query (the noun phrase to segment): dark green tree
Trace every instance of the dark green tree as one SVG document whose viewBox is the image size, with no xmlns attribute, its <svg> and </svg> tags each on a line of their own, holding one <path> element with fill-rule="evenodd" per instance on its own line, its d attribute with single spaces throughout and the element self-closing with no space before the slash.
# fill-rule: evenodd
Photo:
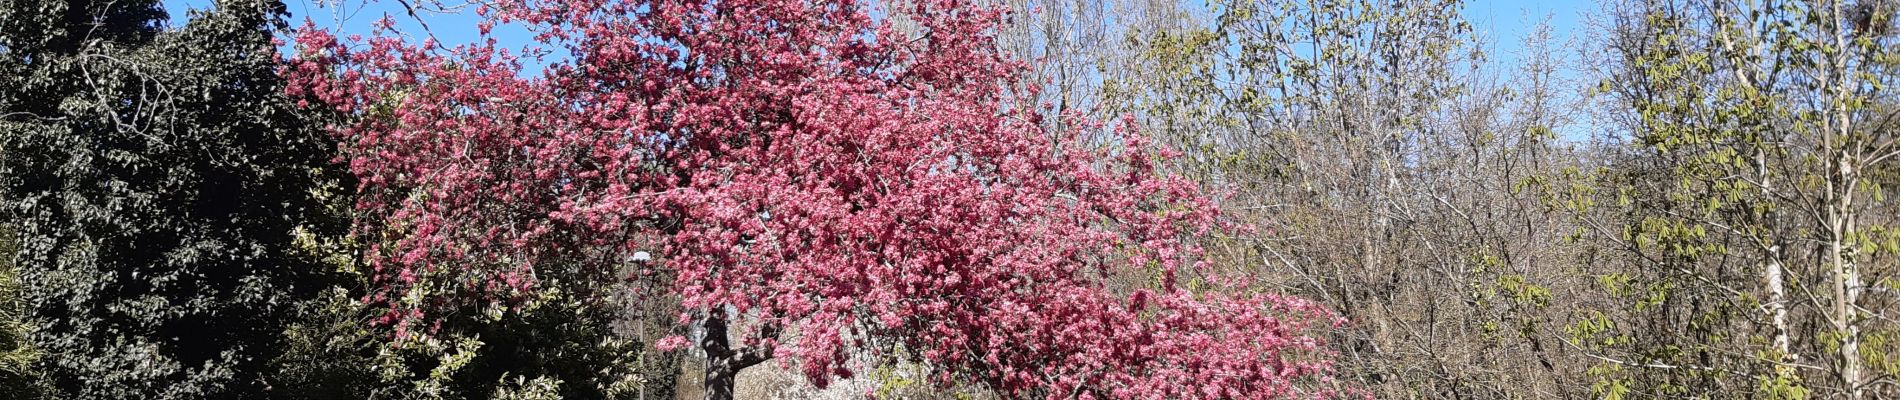
<svg viewBox="0 0 1900 400">
<path fill-rule="evenodd" d="M 162 27 L 166 16 L 156 0 L 25 0 L 0 3 L 0 200 L 0 221 L 12 221 L 18 249 L 7 253 L 18 272 L 28 341 L 39 354 L 31 368 L 50 398 L 260 398 L 274 388 L 269 370 L 299 301 L 329 286 L 330 269 L 294 249 L 298 235 L 341 235 L 348 225 L 330 213 L 314 188 L 337 179 L 331 163 L 335 146 L 319 129 L 322 125 L 283 95 L 272 37 L 283 25 L 284 5 L 274 0 L 221 0 L 212 12 L 194 12 L 187 24 L 174 30 Z"/>
<path fill-rule="evenodd" d="M 26 329 L 22 322 L 25 306 L 19 290 L 18 272 L 7 255 L 13 254 L 16 249 L 12 226 L 0 221 L 0 393 L 9 393 L 13 398 L 35 397 L 38 390 L 32 368 L 37 353 L 25 338 Z"/>
<path fill-rule="evenodd" d="M 538 271 L 546 281 L 545 291 L 516 303 L 460 306 L 433 329 L 433 337 L 397 339 L 392 326 L 372 323 L 383 311 L 359 301 L 368 278 L 353 273 L 351 282 L 326 291 L 315 300 L 301 303 L 298 321 L 286 331 L 286 344 L 275 366 L 276 382 L 299 389 L 271 395 L 283 399 L 347 399 L 364 398 L 420 400 L 448 399 L 672 399 L 681 354 L 650 351 L 650 340 L 670 333 L 653 320 L 669 321 L 678 314 L 677 300 L 666 302 L 631 296 L 633 286 L 650 284 L 647 280 L 610 284 L 614 280 L 577 268 L 555 267 Z M 350 254 L 348 243 L 305 241 L 315 250 L 332 254 Z M 352 257 L 332 257 L 342 271 L 357 271 Z"/>
</svg>

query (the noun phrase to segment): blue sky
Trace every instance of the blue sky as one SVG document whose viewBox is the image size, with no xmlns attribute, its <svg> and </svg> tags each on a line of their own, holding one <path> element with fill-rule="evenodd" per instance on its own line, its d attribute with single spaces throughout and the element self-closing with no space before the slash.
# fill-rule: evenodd
<svg viewBox="0 0 1900 400">
<path fill-rule="evenodd" d="M 1522 41 L 1540 23 L 1549 21 L 1553 35 L 1561 41 L 1580 30 L 1584 14 L 1592 11 L 1596 6 L 1593 0 L 1557 0 L 1535 1 L 1505 0 L 1469 0 L 1463 11 L 1478 33 L 1487 38 L 1493 49 L 1490 54 L 1494 62 L 1511 66 L 1520 57 Z M 403 8 L 393 1 L 339 0 L 287 0 L 293 25 L 300 24 L 306 16 L 320 25 L 354 33 L 368 33 L 371 24 L 385 14 L 392 15 L 406 32 L 420 32 L 415 18 L 409 18 Z M 437 37 L 447 44 L 467 43 L 475 40 L 474 26 L 476 18 L 470 10 L 457 14 L 422 14 L 423 18 Z M 209 7 L 211 0 L 164 0 L 166 9 L 171 12 L 174 24 L 181 23 L 186 17 L 185 9 Z M 528 36 L 523 30 L 498 25 L 496 35 L 505 44 L 511 41 L 526 42 Z"/>
<path fill-rule="evenodd" d="M 1535 1 L 1505 0 L 1467 0 L 1462 13 L 1488 45 L 1487 53 L 1494 73 L 1509 77 L 1514 71 L 1510 70 L 1525 54 L 1524 41 L 1540 24 L 1548 22 L 1557 56 L 1572 60 L 1579 55 L 1570 50 L 1586 19 L 1597 7 L 1596 0 L 1557 0 Z M 416 18 L 410 17 L 399 2 L 387 0 L 287 0 L 292 25 L 301 25 L 306 17 L 320 26 L 333 28 L 344 33 L 369 33 L 372 24 L 386 14 L 393 16 L 402 32 L 422 32 Z M 434 36 L 449 46 L 473 42 L 478 38 L 474 29 L 477 19 L 470 7 L 459 13 L 424 13 L 420 16 Z M 213 0 L 163 0 L 167 10 L 171 12 L 174 25 L 182 24 L 187 15 L 186 9 L 209 7 Z M 493 34 L 502 45 L 513 48 L 529 42 L 530 35 L 522 28 L 498 25 Z M 1573 141 L 1585 140 L 1590 121 L 1577 121 L 1577 125 L 1559 128 L 1560 135 Z M 523 60 L 532 70 L 547 63 Z M 1560 78 L 1574 78 L 1575 71 L 1567 71 Z M 441 0 L 456 4 L 459 0 Z"/>
<path fill-rule="evenodd" d="M 1491 53 L 1492 59 L 1506 65 L 1514 64 L 1521 52 L 1523 41 L 1540 23 L 1549 22 L 1553 38 L 1560 41 L 1570 38 L 1580 31 L 1586 14 L 1593 12 L 1597 6 L 1594 0 L 1556 0 L 1534 1 L 1494 0 L 1470 0 L 1466 6 L 1463 14 L 1473 25 L 1478 34 L 1486 37 L 1495 50 Z"/>
</svg>

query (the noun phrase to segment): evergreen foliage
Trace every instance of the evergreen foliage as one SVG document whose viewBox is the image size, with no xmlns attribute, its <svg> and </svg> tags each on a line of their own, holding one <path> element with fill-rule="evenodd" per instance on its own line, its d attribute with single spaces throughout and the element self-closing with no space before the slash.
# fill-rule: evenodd
<svg viewBox="0 0 1900 400">
<path fill-rule="evenodd" d="M 312 189 L 339 178 L 330 166 L 334 144 L 323 135 L 315 118 L 285 100 L 271 34 L 281 23 L 284 7 L 276 1 L 231 0 L 175 30 L 160 29 L 166 15 L 155 1 L 23 1 L 0 4 L 0 163 L 0 209 L 17 230 L 17 251 L 9 252 L 26 306 L 27 337 L 40 354 L 33 366 L 52 398 L 129 399 L 178 398 L 257 398 L 273 387 L 264 370 L 283 345 L 282 334 L 297 303 L 329 285 L 328 271 L 292 251 L 293 230 L 335 234 L 345 228 L 344 221 L 329 216 Z"/>
</svg>

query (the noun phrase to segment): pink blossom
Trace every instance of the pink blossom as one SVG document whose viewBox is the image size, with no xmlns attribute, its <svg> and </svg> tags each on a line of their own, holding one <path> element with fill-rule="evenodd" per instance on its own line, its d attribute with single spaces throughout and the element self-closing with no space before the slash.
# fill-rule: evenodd
<svg viewBox="0 0 1900 400">
<path fill-rule="evenodd" d="M 308 23 L 296 34 L 297 55 L 284 60 L 290 95 L 355 117 L 334 129 L 361 184 L 361 237 L 378 238 L 367 252 L 377 290 L 403 333 L 449 301 L 495 301 L 533 290 L 536 266 L 576 264 L 611 272 L 629 263 L 634 249 L 651 256 L 636 274 L 667 271 L 675 278 L 667 292 L 698 315 L 737 313 L 752 327 L 733 331 L 733 342 L 797 365 L 814 383 L 851 375 L 844 358 L 871 337 L 897 341 L 953 378 L 979 382 L 1016 397 L 1148 398 L 1325 397 L 1335 394 L 1330 354 L 1312 331 L 1337 324 L 1335 315 L 1304 299 L 1248 292 L 1206 266 L 1193 239 L 1226 228 L 1198 185 L 1157 171 L 1161 153 L 1126 120 L 1109 125 L 1025 107 L 1021 64 L 1002 55 L 992 35 L 1002 12 L 953 0 L 923 0 L 885 13 L 909 13 L 923 35 L 901 34 L 858 2 L 821 0 L 545 1 L 502 0 L 483 4 L 482 40 L 445 49 L 403 39 L 392 26 L 365 39 L 341 41 Z M 563 49 L 574 56 L 526 77 L 519 56 L 539 49 L 503 49 L 487 38 L 491 24 L 518 24 L 539 33 L 537 46 Z M 496 283 L 418 303 L 390 301 L 418 291 L 418 279 L 476 279 Z M 1149 287 L 1117 293 L 1103 276 L 1154 277 Z M 688 346 L 687 339 L 672 335 L 655 344 L 664 351 Z M 1179 283 L 1189 279 L 1225 283 L 1194 293 Z M 1053 131 L 1041 121 L 1059 121 L 1066 131 Z"/>
</svg>

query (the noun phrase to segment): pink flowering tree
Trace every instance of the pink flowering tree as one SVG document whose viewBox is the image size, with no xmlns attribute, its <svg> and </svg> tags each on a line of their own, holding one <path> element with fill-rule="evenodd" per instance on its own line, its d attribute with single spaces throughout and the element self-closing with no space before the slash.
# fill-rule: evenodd
<svg viewBox="0 0 1900 400">
<path fill-rule="evenodd" d="M 431 312 L 458 301 L 508 302 L 535 293 L 537 269 L 555 261 L 672 278 L 662 295 L 680 298 L 682 334 L 659 342 L 661 349 L 695 346 L 705 354 L 708 396 L 728 399 L 737 371 L 776 358 L 819 385 L 854 374 L 846 361 L 853 352 L 904 354 L 944 372 L 937 379 L 979 382 L 1011 397 L 1088 398 L 1253 398 L 1328 397 L 1334 394 L 1329 354 L 1310 330 L 1339 323 L 1328 311 L 1303 299 L 1250 292 L 1242 280 L 1208 270 L 1193 239 L 1222 229 L 1210 200 L 1191 183 L 1157 172 L 1160 150 L 1126 128 L 1071 120 L 1072 131 L 1048 132 L 1042 110 L 1024 107 L 1020 64 L 999 54 L 991 35 L 1001 13 L 955 0 L 927 0 L 874 13 L 866 3 L 822 0 L 499 0 L 481 5 L 483 36 L 496 24 L 516 24 L 538 34 L 533 48 L 506 49 L 491 40 L 452 47 L 383 30 L 370 38 L 342 38 L 306 25 L 282 71 L 296 82 L 291 95 L 357 117 L 334 128 L 362 185 L 360 234 L 376 237 L 366 255 L 377 290 L 368 300 L 386 307 L 399 336 L 431 334 Z M 569 54 L 534 74 L 523 73 L 524 60 L 550 48 Z M 903 15 L 916 26 L 899 32 L 883 15 Z"/>
</svg>

